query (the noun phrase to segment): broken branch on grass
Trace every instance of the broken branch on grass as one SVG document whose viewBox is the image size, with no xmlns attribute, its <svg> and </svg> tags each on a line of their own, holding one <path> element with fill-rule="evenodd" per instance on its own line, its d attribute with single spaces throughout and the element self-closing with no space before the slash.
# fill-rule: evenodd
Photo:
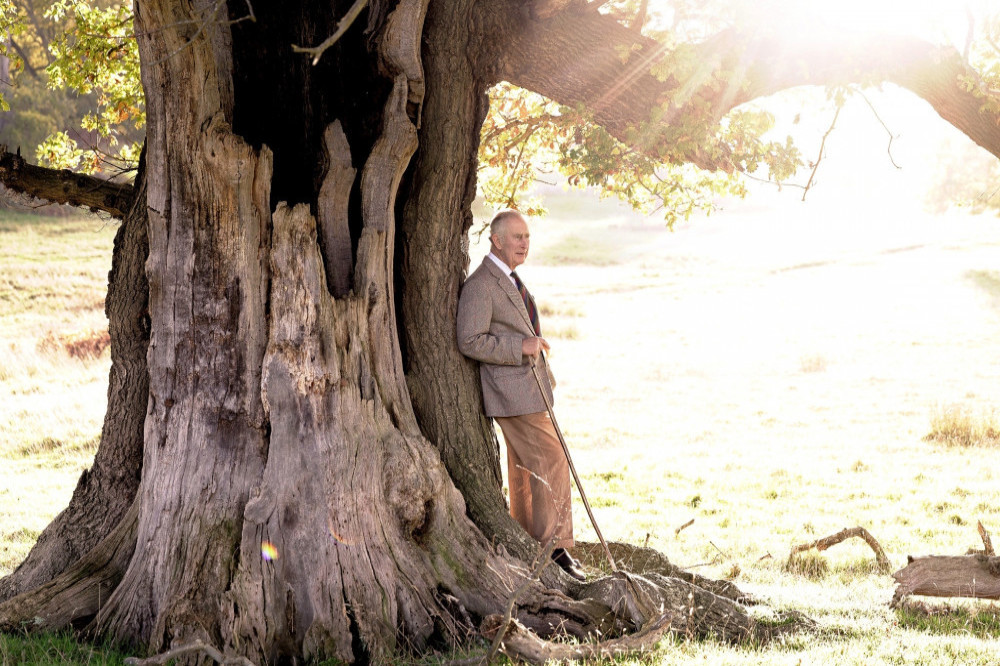
<svg viewBox="0 0 1000 666">
<path fill-rule="evenodd" d="M 995 556 L 995 552 L 992 543 L 990 533 L 986 530 L 981 521 L 977 521 L 977 528 L 984 545 L 984 554 L 987 556 Z"/>
<path fill-rule="evenodd" d="M 846 528 L 836 533 L 810 543 L 797 545 L 792 548 L 789 555 L 789 562 L 798 553 L 815 548 L 818 551 L 823 551 L 850 538 L 857 537 L 863 539 L 873 550 L 879 570 L 888 574 L 892 566 L 880 544 L 865 528 L 858 526 L 851 528 Z"/>
<path fill-rule="evenodd" d="M 695 519 L 691 519 L 687 521 L 687 522 L 675 529 L 675 536 L 679 535 L 681 531 L 694 524 Z"/>
</svg>

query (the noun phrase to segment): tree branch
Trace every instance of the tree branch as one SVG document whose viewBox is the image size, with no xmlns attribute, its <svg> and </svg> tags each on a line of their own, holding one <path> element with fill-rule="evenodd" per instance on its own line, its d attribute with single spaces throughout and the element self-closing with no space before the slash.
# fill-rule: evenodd
<svg viewBox="0 0 1000 666">
<path fill-rule="evenodd" d="M 960 81 L 975 76 L 956 49 L 905 36 L 843 33 L 836 38 L 807 40 L 764 34 L 745 35 L 730 29 L 684 51 L 668 52 L 663 44 L 637 35 L 610 16 L 594 12 L 563 12 L 551 20 L 527 20 L 512 40 L 499 46 L 505 50 L 505 66 L 498 77 L 567 105 L 590 109 L 595 121 L 623 142 L 655 150 L 657 136 L 666 137 L 666 128 L 721 120 L 733 107 L 795 86 L 891 82 L 910 90 L 929 102 L 941 116 L 994 155 L 1000 157 L 1000 126 L 997 113 L 984 110 L 983 93 L 966 91 Z M 724 147 L 699 141 L 678 159 L 709 169 L 732 171 L 736 167 Z M 660 70 L 662 81 L 652 74 L 653 64 Z"/>
<path fill-rule="evenodd" d="M 829 127 L 822 137 L 817 157 L 813 164 L 809 179 L 804 187 L 803 195 L 801 200 L 805 201 L 808 192 L 812 186 L 816 173 L 824 155 L 826 142 L 829 136 L 834 130 L 842 107 L 838 106 Z"/>
<path fill-rule="evenodd" d="M 105 212 L 116 218 L 122 219 L 134 200 L 134 189 L 131 185 L 115 183 L 91 176 L 64 170 L 56 170 L 29 164 L 17 153 L 8 153 L 5 146 L 0 146 L 0 183 L 12 190 L 54 203 L 71 205 Z"/>
<path fill-rule="evenodd" d="M 877 120 L 878 120 L 885 130 L 889 137 L 887 147 L 887 154 L 893 166 L 897 169 L 901 169 L 902 167 L 896 163 L 892 154 L 892 143 L 896 137 L 892 133 L 892 132 L 880 115 L 874 105 L 863 92 L 859 92 L 860 96 L 867 104 Z"/>
<path fill-rule="evenodd" d="M 315 47 L 304 47 L 293 45 L 292 48 L 293 52 L 309 54 L 313 55 L 312 64 L 317 65 L 323 54 L 323 53 L 340 39 L 357 18 L 368 3 L 368 0 L 357 0 L 338 23 L 336 31 L 319 45 Z"/>
</svg>

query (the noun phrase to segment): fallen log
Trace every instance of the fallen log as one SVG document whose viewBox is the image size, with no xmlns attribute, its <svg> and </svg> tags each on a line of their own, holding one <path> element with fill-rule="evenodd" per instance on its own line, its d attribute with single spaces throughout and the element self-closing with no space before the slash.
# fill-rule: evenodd
<svg viewBox="0 0 1000 666">
<path fill-rule="evenodd" d="M 944 556 L 908 557 L 908 565 L 892 575 L 898 584 L 890 605 L 896 607 L 905 596 L 912 595 L 943 597 L 963 597 L 985 599 L 1000 599 L 1000 557 L 978 554 L 963 556 Z"/>
</svg>

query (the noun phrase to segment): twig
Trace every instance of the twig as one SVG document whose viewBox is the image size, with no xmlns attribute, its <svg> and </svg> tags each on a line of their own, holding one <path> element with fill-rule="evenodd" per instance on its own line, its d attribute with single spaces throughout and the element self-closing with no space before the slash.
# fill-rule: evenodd
<svg viewBox="0 0 1000 666">
<path fill-rule="evenodd" d="M 813 166 L 810 176 L 805 186 L 801 201 L 804 201 L 808 192 L 812 185 L 814 178 L 824 154 L 826 140 L 834 129 L 842 107 L 838 106 L 831 123 L 829 127 L 822 138 L 818 156 Z"/>
<path fill-rule="evenodd" d="M 865 528 L 859 526 L 851 528 L 845 528 L 839 532 L 810 543 L 797 545 L 792 548 L 789 555 L 789 562 L 798 553 L 814 548 L 818 551 L 822 551 L 849 538 L 858 537 L 864 540 L 871 548 L 875 555 L 877 564 L 880 570 L 886 573 L 891 570 L 892 566 L 880 544 Z"/>
<path fill-rule="evenodd" d="M 292 48 L 293 52 L 311 54 L 313 55 L 312 63 L 314 66 L 318 63 L 324 52 L 340 39 L 346 32 L 356 19 L 367 4 L 369 0 L 357 0 L 338 23 L 335 32 L 317 47 L 301 47 L 293 44 Z"/>
<path fill-rule="evenodd" d="M 890 161 L 897 169 L 903 168 L 896 163 L 891 152 L 892 143 L 895 138 L 890 129 L 880 116 L 872 103 L 863 92 L 859 91 L 857 92 L 869 107 L 876 118 L 883 126 L 889 136 L 889 141 L 887 147 L 887 151 Z"/>
<path fill-rule="evenodd" d="M 978 530 L 984 545 L 984 554 L 987 556 L 995 556 L 994 548 L 991 540 L 990 533 L 986 530 L 981 521 L 977 521 Z"/>
<path fill-rule="evenodd" d="M 695 521 L 695 519 L 691 519 L 675 529 L 675 536 L 679 535 L 681 531 L 692 525 Z"/>
<path fill-rule="evenodd" d="M 780 192 L 783 187 L 788 187 L 806 190 L 806 186 L 801 184 L 778 181 L 753 175 L 745 170 L 741 170 L 743 177 L 762 183 L 774 184 Z"/>
<path fill-rule="evenodd" d="M 709 540 L 710 545 L 711 545 L 721 554 L 725 561 L 731 559 L 728 554 L 719 548 L 714 542 L 710 541 Z"/>
<path fill-rule="evenodd" d="M 226 657 L 218 649 L 206 644 L 199 639 L 189 644 L 146 658 L 129 657 L 124 660 L 125 666 L 161 666 L 172 660 L 194 653 L 202 653 L 222 666 L 257 666 L 247 658 L 240 656 Z"/>
<path fill-rule="evenodd" d="M 773 559 L 772 555 L 770 553 L 766 553 L 758 559 L 757 562 L 759 562 L 763 561 L 767 559 Z"/>
</svg>

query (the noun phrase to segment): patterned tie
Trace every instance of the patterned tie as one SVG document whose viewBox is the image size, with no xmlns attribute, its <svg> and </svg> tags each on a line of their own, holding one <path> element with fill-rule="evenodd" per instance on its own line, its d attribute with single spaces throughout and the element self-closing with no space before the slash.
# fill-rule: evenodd
<svg viewBox="0 0 1000 666">
<path fill-rule="evenodd" d="M 540 323 L 536 306 L 533 298 L 528 291 L 523 283 L 514 271 L 509 274 L 513 279 L 518 290 L 523 300 L 536 336 L 541 336 Z"/>
</svg>

